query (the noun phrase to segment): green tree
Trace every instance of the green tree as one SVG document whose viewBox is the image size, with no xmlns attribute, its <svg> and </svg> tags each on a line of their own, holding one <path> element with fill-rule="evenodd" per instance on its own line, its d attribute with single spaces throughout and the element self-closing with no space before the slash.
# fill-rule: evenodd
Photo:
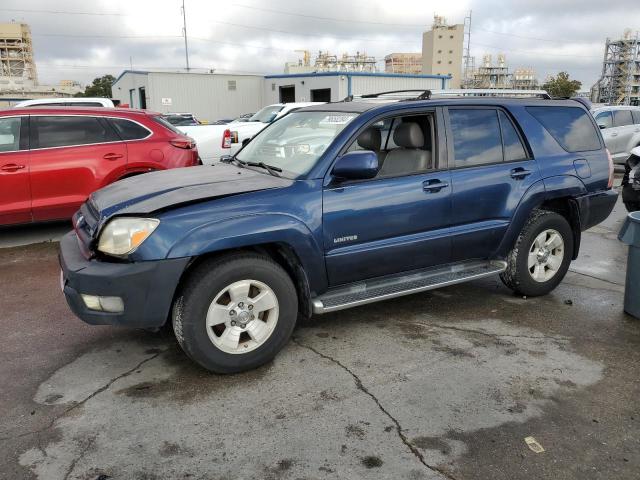
<svg viewBox="0 0 640 480">
<path fill-rule="evenodd" d="M 547 91 L 552 97 L 572 97 L 578 92 L 582 85 L 580 81 L 570 79 L 568 72 L 561 72 L 556 76 L 551 76 L 543 86 L 543 89 Z"/>
<path fill-rule="evenodd" d="M 89 97 L 112 98 L 112 91 L 111 87 L 115 80 L 115 76 L 107 74 L 101 77 L 98 77 L 94 79 L 91 85 L 86 86 L 85 91 L 77 94 L 74 96 L 81 97 Z"/>
</svg>

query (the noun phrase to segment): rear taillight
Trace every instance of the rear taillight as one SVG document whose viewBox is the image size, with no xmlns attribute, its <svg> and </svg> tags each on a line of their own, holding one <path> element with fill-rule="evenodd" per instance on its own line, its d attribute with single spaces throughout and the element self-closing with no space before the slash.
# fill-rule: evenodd
<svg viewBox="0 0 640 480">
<path fill-rule="evenodd" d="M 173 139 L 169 141 L 170 144 L 177 148 L 186 149 L 194 149 L 196 145 L 194 141 L 192 139 L 186 138 L 176 138 L 178 139 Z"/>
<path fill-rule="evenodd" d="M 228 129 L 226 129 L 223 134 L 222 143 L 221 147 L 227 149 L 231 148 L 231 131 Z"/>
<path fill-rule="evenodd" d="M 608 149 L 606 149 L 606 151 L 608 159 L 609 175 L 608 184 L 608 189 L 613 188 L 614 178 L 614 165 L 612 157 Z"/>
</svg>

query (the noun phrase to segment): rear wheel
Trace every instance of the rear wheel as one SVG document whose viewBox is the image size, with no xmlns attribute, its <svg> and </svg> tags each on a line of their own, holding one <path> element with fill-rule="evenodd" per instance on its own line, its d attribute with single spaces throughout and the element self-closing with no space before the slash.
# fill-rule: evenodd
<svg viewBox="0 0 640 480">
<path fill-rule="evenodd" d="M 570 226 L 565 218 L 554 212 L 543 210 L 535 210 L 527 221 L 507 259 L 507 269 L 500 275 L 503 283 L 520 295 L 537 296 L 546 294 L 553 290 L 563 279 L 568 269 L 573 253 L 573 234 Z"/>
<path fill-rule="evenodd" d="M 282 267 L 268 257 L 254 254 L 240 254 L 204 262 L 189 275 L 174 305 L 173 312 L 173 324 L 175 335 L 184 351 L 195 361 L 207 369 L 217 373 L 233 373 L 255 368 L 271 360 L 287 342 L 294 328 L 297 314 L 297 294 L 291 279 Z"/>
</svg>

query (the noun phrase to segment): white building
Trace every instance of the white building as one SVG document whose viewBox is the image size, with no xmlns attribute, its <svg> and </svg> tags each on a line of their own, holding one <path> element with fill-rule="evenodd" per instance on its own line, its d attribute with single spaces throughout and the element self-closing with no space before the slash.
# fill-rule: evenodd
<svg viewBox="0 0 640 480">
<path fill-rule="evenodd" d="M 113 98 L 133 108 L 145 108 L 160 112 L 188 112 L 203 120 L 212 121 L 225 118 L 234 118 L 244 113 L 255 112 L 268 104 L 310 101 L 339 101 L 348 96 L 394 90 L 413 89 L 448 89 L 450 77 L 441 75 L 417 75 L 386 73 L 352 72 L 328 72 L 267 75 L 228 74 L 181 72 L 140 71 L 126 70 L 118 77 L 112 87 Z"/>
<path fill-rule="evenodd" d="M 142 108 L 164 113 L 175 112 L 188 112 L 203 120 L 212 121 L 224 118 L 232 119 L 242 114 L 256 112 L 264 106 L 263 93 L 264 76 L 259 75 L 147 71 L 125 70 L 116 80 L 112 86 L 112 96 L 123 104 L 127 104 L 133 108 Z"/>
<path fill-rule="evenodd" d="M 440 75 L 418 75 L 387 73 L 350 72 L 322 72 L 314 73 L 266 75 L 264 79 L 264 91 L 265 104 L 312 101 L 339 101 L 351 95 L 359 95 L 386 91 L 416 89 L 444 89 L 449 88 L 449 77 Z"/>
</svg>

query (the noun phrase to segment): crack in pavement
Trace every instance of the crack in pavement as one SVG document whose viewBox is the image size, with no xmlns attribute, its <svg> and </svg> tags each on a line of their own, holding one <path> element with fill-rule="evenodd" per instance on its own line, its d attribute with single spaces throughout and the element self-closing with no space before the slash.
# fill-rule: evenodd
<svg viewBox="0 0 640 480">
<path fill-rule="evenodd" d="M 85 403 L 106 390 L 117 381 L 130 375 L 143 365 L 156 358 L 164 352 L 162 351 L 152 355 L 138 363 L 134 367 L 115 377 L 110 380 L 105 384 L 80 401 L 75 403 L 60 414 L 55 416 L 45 427 L 16 435 L 5 437 L 1 437 L 0 441 L 6 441 L 41 433 L 51 429 L 58 420 L 64 417 L 72 411 L 85 404 Z"/>
<path fill-rule="evenodd" d="M 465 333 L 473 333 L 497 339 L 504 338 L 514 338 L 535 339 L 539 340 L 550 339 L 561 342 L 567 342 L 570 340 L 565 337 L 559 337 L 543 335 L 524 335 L 502 334 L 497 334 L 475 329 L 465 328 L 445 325 L 424 323 L 420 322 L 411 322 L 414 324 L 429 328 L 438 328 L 448 330 L 452 330 Z"/>
<path fill-rule="evenodd" d="M 574 270 L 570 269 L 568 271 L 575 274 L 584 276 L 607 283 L 612 284 L 618 286 L 624 287 L 626 285 L 612 281 L 598 277 L 597 276 L 588 274 Z"/>
<path fill-rule="evenodd" d="M 85 445 L 77 457 L 73 459 L 66 472 L 62 480 L 68 480 L 69 477 L 73 472 L 77 464 L 85 455 L 92 446 L 96 439 L 96 437 L 94 436 L 88 439 Z"/>
<path fill-rule="evenodd" d="M 291 341 L 300 347 L 308 350 L 338 366 L 346 372 L 353 378 L 356 388 L 371 398 L 375 403 L 381 412 L 391 420 L 395 426 L 398 436 L 405 445 L 423 466 L 430 470 L 439 474 L 450 480 L 457 480 L 449 472 L 437 466 L 429 464 L 425 459 L 423 455 L 409 440 L 406 436 L 399 422 L 380 402 L 376 396 L 365 387 L 358 375 L 338 360 L 328 355 L 323 353 L 312 347 L 301 342 L 297 338 L 292 337 Z"/>
</svg>

